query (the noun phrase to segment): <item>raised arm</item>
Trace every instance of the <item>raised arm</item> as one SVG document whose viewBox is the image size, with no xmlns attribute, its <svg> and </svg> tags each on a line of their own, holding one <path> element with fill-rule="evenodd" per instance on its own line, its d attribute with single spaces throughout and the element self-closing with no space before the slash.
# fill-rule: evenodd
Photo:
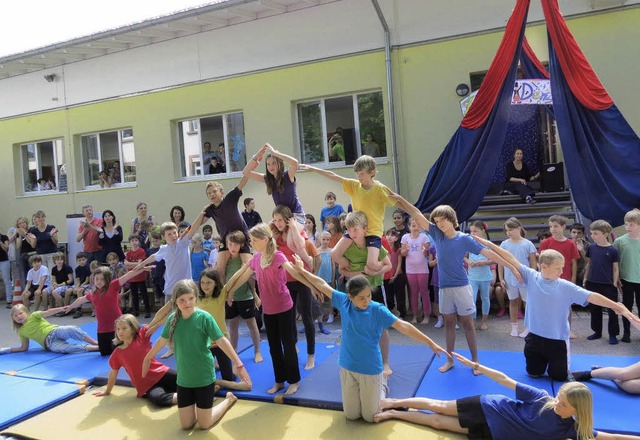
<svg viewBox="0 0 640 440">
<path fill-rule="evenodd" d="M 489 248 L 489 249 L 499 256 L 501 261 L 494 261 L 505 266 L 509 268 L 513 267 L 515 268 L 519 268 L 520 264 L 518 260 L 509 252 L 501 248 L 490 241 L 476 236 L 472 236 L 475 240 Z"/>
<path fill-rule="evenodd" d="M 156 267 L 154 266 L 149 266 L 139 267 L 136 265 L 135 267 L 131 269 L 125 274 L 119 278 L 118 277 L 119 285 L 122 286 L 132 278 L 136 276 L 142 272 L 150 272 Z"/>
<path fill-rule="evenodd" d="M 206 204 L 203 208 L 199 214 L 196 218 L 191 224 L 187 233 L 187 236 L 190 240 L 196 232 L 198 232 L 199 229 L 202 223 L 204 222 L 205 218 L 205 212 L 209 205 L 210 204 Z"/>
<path fill-rule="evenodd" d="M 502 372 L 482 365 L 477 362 L 474 362 L 463 356 L 459 354 L 454 352 L 453 355 L 460 363 L 466 366 L 473 368 L 475 372 L 482 374 L 502 385 L 515 391 L 517 382 Z"/>
<path fill-rule="evenodd" d="M 304 170 L 313 171 L 336 182 L 341 183 L 346 179 L 330 171 L 318 168 L 310 165 L 304 164 L 300 164 L 298 167 L 299 169 Z"/>
<path fill-rule="evenodd" d="M 250 179 L 261 183 L 265 183 L 264 175 L 255 171 L 257 167 L 263 159 L 264 155 L 270 145 L 265 144 L 252 158 L 246 165 L 242 172 L 244 176 Z"/>
<path fill-rule="evenodd" d="M 444 349 L 410 323 L 402 320 L 401 319 L 397 319 L 392 326 L 393 328 L 397 330 L 401 333 L 417 341 L 422 342 L 429 346 L 434 352 L 438 357 L 442 357 L 441 353 L 446 355 L 447 357 L 451 359 L 451 355 Z"/>
<path fill-rule="evenodd" d="M 315 289 L 323 294 L 329 298 L 332 298 L 333 288 L 324 281 L 323 279 L 308 271 L 301 265 L 303 264 L 298 265 L 296 261 L 296 265 L 291 265 L 296 274 L 301 277 L 305 279 L 307 285 L 311 285 Z"/>
<path fill-rule="evenodd" d="M 393 192 L 394 191 L 389 190 L 388 197 L 396 202 L 396 206 L 400 208 L 409 214 L 418 224 L 421 228 L 428 232 L 430 227 L 432 224 L 422 213 L 419 209 L 398 194 Z"/>
<path fill-rule="evenodd" d="M 268 146 L 267 152 L 273 156 L 278 158 L 289 164 L 288 171 L 289 178 L 293 182 L 296 173 L 298 168 L 299 164 L 298 160 L 293 157 L 286 154 L 280 152 L 274 148 L 274 147 L 267 143 L 266 145 Z"/>
<path fill-rule="evenodd" d="M 490 260 L 494 262 L 505 266 L 510 269 L 518 281 L 522 284 L 523 282 L 523 278 L 518 269 L 519 267 L 519 261 L 517 265 L 513 264 L 509 261 L 504 258 L 499 254 L 490 249 L 483 249 L 481 254 Z"/>
</svg>

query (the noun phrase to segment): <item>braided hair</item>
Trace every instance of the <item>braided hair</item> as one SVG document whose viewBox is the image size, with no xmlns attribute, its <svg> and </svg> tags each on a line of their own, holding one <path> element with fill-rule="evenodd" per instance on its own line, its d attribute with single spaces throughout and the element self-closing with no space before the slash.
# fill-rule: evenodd
<svg viewBox="0 0 640 440">
<path fill-rule="evenodd" d="M 190 279 L 185 279 L 177 282 L 173 289 L 172 296 L 172 306 L 175 310 L 173 318 L 171 321 L 170 326 L 169 342 L 173 342 L 173 337 L 176 326 L 179 319 L 182 319 L 182 315 L 180 310 L 177 306 L 177 299 L 181 296 L 187 294 L 194 294 L 197 298 L 198 292 L 198 287 L 194 281 Z"/>
</svg>

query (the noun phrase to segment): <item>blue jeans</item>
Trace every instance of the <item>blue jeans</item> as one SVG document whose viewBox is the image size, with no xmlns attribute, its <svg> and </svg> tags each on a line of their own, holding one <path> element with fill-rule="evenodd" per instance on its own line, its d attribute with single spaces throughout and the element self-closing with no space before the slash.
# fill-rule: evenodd
<svg viewBox="0 0 640 440">
<path fill-rule="evenodd" d="M 87 352 L 86 344 L 72 344 L 66 341 L 70 338 L 80 341 L 83 341 L 89 335 L 83 330 L 76 326 L 59 326 L 50 332 L 45 339 L 45 345 L 46 349 L 52 352 L 65 354 Z"/>
<path fill-rule="evenodd" d="M 482 306 L 482 315 L 485 316 L 489 315 L 490 305 L 490 285 L 491 281 L 483 281 L 469 280 L 472 290 L 473 294 L 473 298 L 474 304 L 476 303 L 478 291 L 480 291 L 480 294 Z M 476 314 L 474 314 L 474 319 L 476 318 Z"/>
</svg>

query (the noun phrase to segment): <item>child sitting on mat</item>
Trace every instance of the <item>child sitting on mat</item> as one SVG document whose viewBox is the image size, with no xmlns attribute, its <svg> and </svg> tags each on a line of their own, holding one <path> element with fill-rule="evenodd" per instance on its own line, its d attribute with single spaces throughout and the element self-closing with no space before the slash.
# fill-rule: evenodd
<svg viewBox="0 0 640 440">
<path fill-rule="evenodd" d="M 295 271 L 316 289 L 332 300 L 332 306 L 339 310 L 342 324 L 342 340 L 339 359 L 343 406 L 346 417 L 351 420 L 362 418 L 368 422 L 374 421 L 374 415 L 378 412 L 381 399 L 386 396 L 388 388 L 383 373 L 383 364 L 379 341 L 383 330 L 392 327 L 404 334 L 420 342 L 427 344 L 440 358 L 442 353 L 449 356 L 445 350 L 411 324 L 396 317 L 384 305 L 371 300 L 371 287 L 366 277 L 361 275 L 353 277 L 347 283 L 348 294 L 335 290 L 322 279 L 305 270 L 301 260 L 296 256 Z"/>
<path fill-rule="evenodd" d="M 145 356 L 151 349 L 150 338 L 157 329 L 157 326 L 141 326 L 135 316 L 131 314 L 126 314 L 119 317 L 115 323 L 115 337 L 112 342 L 115 348 L 109 359 L 110 371 L 106 388 L 93 394 L 98 397 L 110 395 L 116 381 L 118 372 L 122 366 L 129 376 L 139 398 L 145 397 L 154 404 L 161 407 L 169 407 L 177 403 L 177 372 L 153 358 L 150 362 L 149 372 L 142 378 L 142 364 Z"/>
<path fill-rule="evenodd" d="M 568 438 L 586 440 L 595 438 L 599 440 L 628 439 L 637 439 L 638 437 L 607 433 L 593 430 L 593 413 L 591 392 L 583 383 L 569 382 L 562 385 L 554 399 L 545 391 L 516 381 L 499 371 L 486 367 L 455 353 L 453 354 L 459 362 L 503 385 L 515 391 L 515 399 L 502 395 L 484 395 L 446 401 L 419 397 L 404 399 L 386 399 L 381 402 L 382 410 L 373 417 L 375 422 L 391 419 L 398 419 L 442 430 L 464 434 L 473 439 L 564 439 Z M 427 410 L 432 412 L 427 414 L 421 410 Z"/>
<path fill-rule="evenodd" d="M 42 312 L 38 311 L 30 313 L 26 306 L 22 304 L 18 304 L 12 307 L 11 312 L 12 324 L 15 331 L 20 335 L 22 343 L 20 347 L 7 347 L 0 349 L 0 354 L 28 351 L 30 338 L 39 343 L 45 350 L 57 353 L 76 353 L 92 351 L 99 351 L 98 342 L 92 338 L 83 330 L 76 326 L 60 326 L 48 323 L 44 318 L 51 316 L 64 311 L 64 307 L 53 308 Z M 88 345 L 82 344 L 73 344 L 66 341 L 70 338 L 79 341 L 84 341 L 89 343 Z"/>
</svg>

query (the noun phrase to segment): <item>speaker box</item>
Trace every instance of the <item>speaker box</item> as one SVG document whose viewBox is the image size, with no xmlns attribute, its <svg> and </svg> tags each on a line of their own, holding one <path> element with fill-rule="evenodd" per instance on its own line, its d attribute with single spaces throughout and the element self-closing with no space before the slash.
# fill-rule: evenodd
<svg viewBox="0 0 640 440">
<path fill-rule="evenodd" d="M 564 191 L 564 169 L 562 161 L 557 163 L 553 163 L 543 164 L 541 171 L 541 188 L 543 192 L 557 192 Z"/>
</svg>

